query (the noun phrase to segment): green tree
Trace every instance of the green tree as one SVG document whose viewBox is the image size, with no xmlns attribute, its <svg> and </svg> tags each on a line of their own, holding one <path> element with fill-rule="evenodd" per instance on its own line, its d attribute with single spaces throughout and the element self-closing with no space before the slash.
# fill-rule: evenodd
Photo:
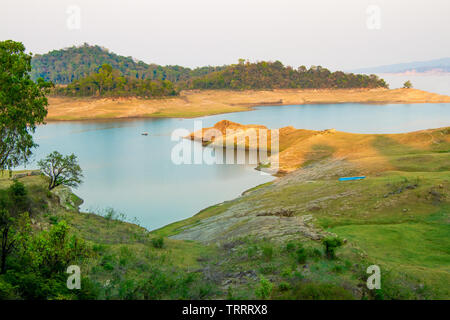
<svg viewBox="0 0 450 320">
<path fill-rule="evenodd" d="M 63 185 L 71 187 L 76 187 L 82 183 L 83 173 L 82 175 L 82 170 L 78 163 L 77 157 L 73 154 L 66 156 L 64 156 L 55 150 L 44 159 L 38 161 L 38 165 L 42 173 L 49 178 L 49 182 L 48 189 L 51 190 L 59 185 Z"/>
<path fill-rule="evenodd" d="M 412 83 L 410 82 L 412 81 L 407 80 L 409 81 L 407 81 L 403 84 L 403 88 L 407 88 L 408 89 L 413 87 Z"/>
<path fill-rule="evenodd" d="M 4 207 L 0 211 L 0 221 L 1 243 L 1 251 L 0 262 L 1 260 L 0 274 L 4 274 L 6 271 L 6 260 L 7 256 L 11 253 L 14 247 L 14 242 L 11 238 L 11 229 L 14 224 L 15 220 Z"/>
<path fill-rule="evenodd" d="M 336 250 L 344 244 L 343 240 L 337 237 L 327 237 L 323 239 L 322 242 L 325 248 L 325 252 L 328 258 L 330 259 L 334 259 L 336 256 Z"/>
<path fill-rule="evenodd" d="M 8 256 L 14 250 L 16 242 L 14 235 L 16 231 L 16 223 L 19 216 L 23 213 L 29 210 L 29 199 L 24 185 L 16 180 L 13 183 L 2 196 L 0 200 L 0 235 L 1 239 L 0 262 L 0 274 L 6 273 L 6 260 Z"/>
<path fill-rule="evenodd" d="M 0 170 L 10 169 L 14 167 L 27 162 L 32 152 L 31 151 L 36 145 L 33 141 L 31 134 L 35 131 L 36 125 L 43 123 L 45 117 L 47 113 L 46 107 L 48 104 L 46 96 L 52 84 L 39 78 L 36 83 L 32 81 L 29 74 L 31 70 L 31 54 L 26 54 L 24 45 L 19 42 L 9 40 L 0 42 Z"/>
<path fill-rule="evenodd" d="M 84 259 L 92 256 L 92 250 L 84 241 L 76 236 L 70 234 L 70 229 L 66 222 L 62 221 L 57 224 L 52 226 L 50 230 L 37 232 L 32 230 L 30 218 L 24 214 L 19 220 L 15 239 L 17 244 L 14 256 L 15 260 L 13 265 L 6 275 L 6 279 L 17 289 L 22 297 L 26 299 L 51 299 L 56 297 L 67 299 L 73 298 L 73 294 L 78 294 L 67 289 L 66 284 L 67 275 L 65 272 L 69 265 L 78 263 Z"/>
<path fill-rule="evenodd" d="M 107 64 L 103 64 L 98 71 L 71 83 L 65 87 L 58 87 L 52 92 L 57 95 L 78 96 L 99 96 L 103 97 L 128 96 L 138 96 L 143 98 L 147 98 L 178 95 L 178 93 L 171 81 L 167 80 L 160 80 L 138 79 L 127 76 L 123 76 L 119 70 L 113 69 L 111 65 Z"/>
<path fill-rule="evenodd" d="M 265 300 L 269 298 L 270 298 L 271 292 L 272 294 L 273 285 L 272 283 L 261 275 L 259 284 L 256 288 L 255 291 L 255 295 L 260 299 Z"/>
</svg>

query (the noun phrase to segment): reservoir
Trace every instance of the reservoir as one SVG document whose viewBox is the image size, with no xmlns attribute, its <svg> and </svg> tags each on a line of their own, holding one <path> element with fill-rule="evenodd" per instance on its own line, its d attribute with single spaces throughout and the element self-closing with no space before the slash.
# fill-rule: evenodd
<svg viewBox="0 0 450 320">
<path fill-rule="evenodd" d="M 78 157 L 85 176 L 84 183 L 73 191 L 83 199 L 82 211 L 100 212 L 109 207 L 126 215 L 131 222 L 135 217 L 139 224 L 151 230 L 182 219 L 187 218 L 204 208 L 239 196 L 242 192 L 259 184 L 274 180 L 272 176 L 254 170 L 255 165 L 223 164 L 219 165 L 195 164 L 174 164 L 171 159 L 172 148 L 179 142 L 170 140 L 173 130 L 183 128 L 190 131 L 194 131 L 194 121 L 202 121 L 203 127 L 213 126 L 217 122 L 225 119 L 244 124 L 261 124 L 271 128 L 278 128 L 290 125 L 299 128 L 319 130 L 334 128 L 338 130 L 356 133 L 398 133 L 446 126 L 450 126 L 450 104 L 396 104 L 388 105 L 350 104 L 323 104 L 319 105 L 273 106 L 256 107 L 253 111 L 216 115 L 192 119 L 137 119 L 106 121 L 54 122 L 38 127 L 34 140 L 40 145 L 34 152 L 34 162 L 27 165 L 28 170 L 36 167 L 35 162 L 54 150 L 64 154 L 75 153 Z"/>
</svg>

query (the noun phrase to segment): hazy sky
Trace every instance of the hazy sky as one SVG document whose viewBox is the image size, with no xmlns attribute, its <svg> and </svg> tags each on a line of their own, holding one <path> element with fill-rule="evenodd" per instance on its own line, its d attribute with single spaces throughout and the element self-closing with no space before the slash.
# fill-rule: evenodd
<svg viewBox="0 0 450 320">
<path fill-rule="evenodd" d="M 134 57 L 148 63 L 177 64 L 186 66 L 219 65 L 237 62 L 238 58 L 257 60 L 279 60 L 288 65 L 321 65 L 335 70 L 438 58 L 450 56 L 450 0 L 214 0 L 4 0 L 0 1 L 0 40 L 11 39 L 23 42 L 28 50 L 34 53 L 42 53 L 86 42 L 103 46 L 118 54 Z"/>
</svg>

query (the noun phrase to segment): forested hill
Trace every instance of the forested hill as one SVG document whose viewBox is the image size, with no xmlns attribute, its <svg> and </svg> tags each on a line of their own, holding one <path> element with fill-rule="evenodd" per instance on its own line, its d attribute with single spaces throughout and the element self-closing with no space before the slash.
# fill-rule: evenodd
<svg viewBox="0 0 450 320">
<path fill-rule="evenodd" d="M 277 61 L 273 62 L 265 62 L 265 61 L 254 63 L 245 62 L 241 59 L 239 64 L 227 66 L 225 69 L 196 78 L 187 81 L 186 86 L 193 89 L 235 89 L 239 90 L 248 89 L 265 89 L 288 88 L 365 88 L 388 87 L 384 80 L 379 78 L 375 75 L 366 75 L 340 72 L 342 71 L 331 72 L 327 69 L 320 66 L 313 66 L 308 69 L 304 66 L 294 69 L 288 66 L 284 66 L 281 62 Z"/>
<path fill-rule="evenodd" d="M 308 69 L 302 66 L 297 69 L 283 65 L 280 61 L 250 63 L 240 59 L 238 64 L 216 67 L 209 66 L 192 69 L 179 66 L 162 66 L 154 64 L 147 64 L 129 57 L 120 56 L 101 47 L 85 45 L 59 50 L 54 50 L 46 54 L 33 56 L 31 76 L 35 80 L 40 77 L 55 84 L 68 84 L 85 78 L 98 72 L 101 66 L 105 64 L 110 65 L 114 70 L 118 70 L 123 77 L 139 80 L 167 80 L 175 84 L 178 89 L 232 89 L 236 90 L 251 89 L 300 88 L 364 88 L 387 87 L 386 83 L 375 75 L 366 75 L 340 72 L 342 71 L 331 72 L 327 69 L 320 66 L 313 66 Z"/>
<path fill-rule="evenodd" d="M 80 79 L 74 81 L 67 85 L 56 86 L 52 93 L 56 95 L 74 96 L 87 97 L 85 96 L 97 97 L 121 97 L 132 96 L 146 98 L 151 98 L 177 95 L 178 93 L 175 89 L 173 83 L 168 80 L 137 79 L 130 76 L 123 76 L 120 71 L 107 64 L 103 64 L 98 71 Z"/>
<path fill-rule="evenodd" d="M 137 61 L 131 57 L 126 57 L 115 54 L 99 46 L 85 44 L 81 46 L 74 46 L 69 48 L 58 50 L 54 50 L 46 54 L 40 55 L 35 55 L 32 60 L 32 68 L 31 77 L 35 80 L 40 77 L 51 81 L 56 84 L 67 84 L 73 81 L 81 79 L 93 73 L 97 72 L 100 66 L 107 64 L 120 71 L 122 75 L 138 79 L 164 80 L 168 80 L 172 82 L 186 81 L 193 77 L 203 76 L 211 72 L 218 71 L 225 67 L 203 67 L 192 69 L 179 66 L 162 66 L 155 64 L 147 64 L 141 61 Z"/>
</svg>

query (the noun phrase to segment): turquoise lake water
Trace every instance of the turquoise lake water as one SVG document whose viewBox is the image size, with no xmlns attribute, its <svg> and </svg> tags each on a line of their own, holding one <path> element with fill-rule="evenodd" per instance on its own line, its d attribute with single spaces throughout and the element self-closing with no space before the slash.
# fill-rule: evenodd
<svg viewBox="0 0 450 320">
<path fill-rule="evenodd" d="M 75 153 L 78 157 L 85 176 L 84 183 L 74 192 L 84 199 L 83 210 L 98 211 L 110 206 L 130 218 L 137 218 L 141 225 L 149 229 L 154 229 L 191 216 L 205 207 L 235 198 L 245 190 L 260 184 L 273 180 L 273 177 L 254 170 L 255 165 L 190 165 L 186 164 L 176 165 L 171 160 L 171 151 L 177 142 L 171 141 L 171 133 L 178 128 L 184 128 L 190 131 L 194 130 L 194 121 L 202 121 L 203 127 L 209 127 L 221 120 L 225 119 L 245 124 L 262 124 L 272 128 L 278 128 L 290 125 L 299 128 L 320 130 L 332 128 L 342 131 L 358 133 L 397 133 L 446 126 L 450 126 L 450 104 L 408 104 L 378 105 L 348 104 L 324 104 L 318 105 L 259 107 L 253 111 L 227 114 L 190 119 L 150 119 L 85 122 L 55 122 L 39 127 L 35 135 L 39 148 L 34 151 L 34 159 L 38 160 L 55 149 L 64 154 Z M 148 137 L 140 134 L 145 131 L 149 131 Z M 27 168 L 35 168 L 32 162 Z"/>
</svg>

